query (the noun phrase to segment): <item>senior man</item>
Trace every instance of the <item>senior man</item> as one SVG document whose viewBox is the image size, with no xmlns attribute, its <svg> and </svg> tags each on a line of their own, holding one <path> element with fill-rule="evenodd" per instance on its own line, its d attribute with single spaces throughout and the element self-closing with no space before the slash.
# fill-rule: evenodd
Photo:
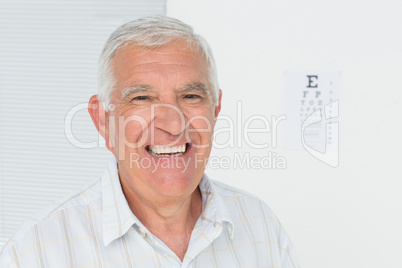
<svg viewBox="0 0 402 268">
<path fill-rule="evenodd" d="M 194 33 L 191 27 L 176 19 L 160 16 L 142 18 L 126 24 L 117 29 L 108 40 L 100 57 L 99 74 L 99 93 L 90 99 L 88 109 L 94 123 L 115 158 L 109 165 L 102 178 L 82 189 L 56 206 L 46 209 L 27 222 L 15 236 L 6 244 L 0 256 L 0 267 L 223 267 L 298 267 L 297 259 L 293 245 L 274 214 L 262 201 L 248 193 L 210 179 L 203 173 L 212 147 L 213 128 L 221 108 L 222 93 L 219 89 L 215 65 L 211 50 L 204 39 Z"/>
</svg>

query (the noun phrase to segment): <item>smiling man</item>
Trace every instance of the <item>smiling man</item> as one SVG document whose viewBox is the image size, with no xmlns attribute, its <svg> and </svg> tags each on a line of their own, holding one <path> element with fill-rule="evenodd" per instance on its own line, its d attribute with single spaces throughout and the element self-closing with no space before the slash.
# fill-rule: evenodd
<svg viewBox="0 0 402 268">
<path fill-rule="evenodd" d="M 101 117 L 90 108 L 91 115 L 101 135 L 109 141 L 108 148 L 116 157 L 121 185 L 129 206 L 134 214 L 149 231 L 160 239 L 183 261 L 194 226 L 201 213 L 202 201 L 201 193 L 197 188 L 203 174 L 211 148 L 213 127 L 220 108 L 220 98 L 215 106 L 210 90 L 211 86 L 208 80 L 208 63 L 194 45 L 189 45 L 188 41 L 178 39 L 164 46 L 155 48 L 133 42 L 124 44 L 116 51 L 111 62 L 111 66 L 115 81 L 111 102 L 114 111 L 103 112 L 97 96 L 93 96 L 90 101 L 91 107 L 101 108 Z M 111 127 L 111 119 L 116 126 Z"/>
<path fill-rule="evenodd" d="M 272 267 L 299 267 L 294 247 L 275 215 L 262 201 L 248 193 L 210 179 L 203 173 L 211 151 L 214 126 L 221 107 L 222 93 L 218 87 L 215 63 L 209 46 L 201 36 L 194 34 L 191 27 L 175 19 L 161 16 L 143 18 L 121 26 L 111 36 L 107 42 L 100 58 L 98 95 L 91 97 L 88 110 L 99 133 L 105 138 L 107 147 L 115 157 L 100 180 L 87 186 L 58 205 L 41 212 L 23 226 L 4 248 L 0 257 L 0 267 Z"/>
</svg>

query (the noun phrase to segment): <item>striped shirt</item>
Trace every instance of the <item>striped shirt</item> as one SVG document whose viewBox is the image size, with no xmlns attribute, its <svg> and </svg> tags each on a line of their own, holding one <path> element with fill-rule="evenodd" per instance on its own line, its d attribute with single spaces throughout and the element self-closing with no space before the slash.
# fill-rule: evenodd
<svg viewBox="0 0 402 268">
<path fill-rule="evenodd" d="M 204 175 L 199 185 L 202 196 L 202 212 L 193 230 L 186 254 L 182 262 L 160 239 L 150 232 L 136 217 L 130 209 L 123 193 L 119 180 L 116 161 L 112 161 L 101 179 L 85 187 L 62 202 L 40 212 L 27 221 L 2 249 L 0 255 L 0 267 L 44 268 L 73 267 L 87 268 L 94 267 L 243 267 L 295 268 L 299 266 L 294 246 L 275 215 L 265 203 L 250 194 L 219 182 L 213 181 Z"/>
</svg>

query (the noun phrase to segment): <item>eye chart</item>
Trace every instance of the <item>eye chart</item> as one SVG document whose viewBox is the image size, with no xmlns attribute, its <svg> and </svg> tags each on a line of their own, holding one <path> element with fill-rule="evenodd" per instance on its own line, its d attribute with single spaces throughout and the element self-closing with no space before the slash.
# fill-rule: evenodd
<svg viewBox="0 0 402 268">
<path fill-rule="evenodd" d="M 318 154 L 324 154 L 329 151 L 338 150 L 339 134 L 339 112 L 340 90 L 340 83 L 341 73 L 328 71 L 311 71 L 307 72 L 297 71 L 285 71 L 284 76 L 284 112 L 287 117 L 284 123 L 284 127 L 283 148 L 290 150 L 305 150 Z"/>
</svg>

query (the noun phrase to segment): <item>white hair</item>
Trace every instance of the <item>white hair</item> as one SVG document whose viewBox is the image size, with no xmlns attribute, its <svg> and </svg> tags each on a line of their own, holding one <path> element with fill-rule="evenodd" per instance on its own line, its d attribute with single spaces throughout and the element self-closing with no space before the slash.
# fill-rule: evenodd
<svg viewBox="0 0 402 268">
<path fill-rule="evenodd" d="M 213 102 L 218 106 L 219 94 L 219 88 L 215 61 L 210 47 L 206 41 L 202 36 L 195 34 L 192 27 L 176 19 L 160 15 L 145 17 L 132 21 L 121 26 L 114 31 L 106 42 L 99 59 L 98 78 L 99 87 L 98 92 L 98 97 L 100 101 L 104 103 L 105 110 L 108 111 L 115 85 L 115 80 L 111 66 L 113 58 L 117 50 L 123 46 L 132 43 L 140 46 L 152 48 L 157 48 L 177 40 L 185 40 L 190 46 L 195 48 L 200 51 L 207 61 L 208 67 L 208 73 L 210 86 L 213 93 Z"/>
</svg>

